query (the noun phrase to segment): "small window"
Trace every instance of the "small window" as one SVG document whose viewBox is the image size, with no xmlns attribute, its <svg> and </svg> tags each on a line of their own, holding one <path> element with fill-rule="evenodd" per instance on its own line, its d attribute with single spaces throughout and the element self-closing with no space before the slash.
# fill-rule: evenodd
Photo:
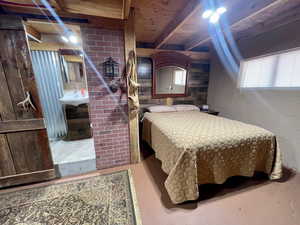
<svg viewBox="0 0 300 225">
<path fill-rule="evenodd" d="M 241 62 L 240 77 L 240 87 L 243 88 L 291 88 L 300 87 L 300 49 L 286 52 L 246 60 Z"/>
<path fill-rule="evenodd" d="M 174 84 L 177 85 L 181 85 L 185 86 L 186 80 L 186 71 L 184 70 L 175 70 L 174 73 Z"/>
</svg>

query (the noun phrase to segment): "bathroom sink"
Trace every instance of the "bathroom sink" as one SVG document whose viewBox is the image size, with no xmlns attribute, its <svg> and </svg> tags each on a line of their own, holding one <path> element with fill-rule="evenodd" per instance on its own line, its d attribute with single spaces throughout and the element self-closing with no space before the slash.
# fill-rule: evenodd
<svg viewBox="0 0 300 225">
<path fill-rule="evenodd" d="M 87 92 L 82 93 L 81 91 L 66 91 L 63 97 L 59 99 L 62 104 L 66 105 L 70 105 L 77 106 L 81 104 L 85 104 L 89 102 L 89 97 Z"/>
</svg>

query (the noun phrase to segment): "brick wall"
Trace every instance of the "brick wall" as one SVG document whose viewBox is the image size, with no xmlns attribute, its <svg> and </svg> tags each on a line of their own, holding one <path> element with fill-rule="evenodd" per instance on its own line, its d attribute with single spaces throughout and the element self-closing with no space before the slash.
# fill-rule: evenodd
<svg viewBox="0 0 300 225">
<path fill-rule="evenodd" d="M 86 59 L 85 60 L 88 84 L 88 88 L 90 99 L 90 116 L 93 128 L 93 134 L 95 146 L 97 170 L 98 169 L 113 167 L 130 163 L 129 140 L 129 135 L 127 103 L 127 98 L 126 94 L 121 95 L 120 91 L 112 95 L 107 89 L 105 83 L 109 81 L 108 78 L 103 77 L 106 82 L 101 81 L 101 80 Z M 83 43 L 83 48 L 86 53 L 102 76 L 102 63 L 110 56 L 120 64 L 120 76 L 124 68 L 124 44 L 123 31 L 102 29 L 96 28 L 83 27 L 81 28 Z"/>
</svg>

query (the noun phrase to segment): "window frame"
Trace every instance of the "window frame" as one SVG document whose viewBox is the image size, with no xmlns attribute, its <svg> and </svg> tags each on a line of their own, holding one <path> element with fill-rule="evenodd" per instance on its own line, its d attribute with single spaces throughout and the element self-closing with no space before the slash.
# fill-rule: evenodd
<svg viewBox="0 0 300 225">
<path fill-rule="evenodd" d="M 298 87 L 243 87 L 242 84 L 244 78 L 246 77 L 242 75 L 243 68 L 246 61 L 247 62 L 251 60 L 254 60 L 267 57 L 269 56 L 273 56 L 277 55 L 279 57 L 280 53 L 281 54 L 287 53 L 295 51 L 300 51 L 300 47 L 296 47 L 291 49 L 281 50 L 277 51 L 261 55 L 253 57 L 246 58 L 240 61 L 240 68 L 238 76 L 237 88 L 241 91 L 247 91 L 266 90 L 300 90 L 300 86 Z M 275 78 L 274 77 L 273 82 L 277 79 Z"/>
</svg>

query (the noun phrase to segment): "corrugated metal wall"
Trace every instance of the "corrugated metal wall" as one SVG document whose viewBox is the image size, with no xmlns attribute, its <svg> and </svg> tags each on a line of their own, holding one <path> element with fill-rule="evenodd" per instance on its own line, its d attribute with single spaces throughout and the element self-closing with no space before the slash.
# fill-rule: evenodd
<svg viewBox="0 0 300 225">
<path fill-rule="evenodd" d="M 61 72 L 61 67 L 58 53 L 54 51 L 31 51 L 32 60 L 35 76 L 37 83 L 39 94 L 42 106 L 48 134 L 49 139 L 56 139 L 61 137 L 65 135 L 67 131 L 67 128 L 64 111 L 63 107 L 59 100 L 63 95 L 63 84 Z"/>
</svg>

